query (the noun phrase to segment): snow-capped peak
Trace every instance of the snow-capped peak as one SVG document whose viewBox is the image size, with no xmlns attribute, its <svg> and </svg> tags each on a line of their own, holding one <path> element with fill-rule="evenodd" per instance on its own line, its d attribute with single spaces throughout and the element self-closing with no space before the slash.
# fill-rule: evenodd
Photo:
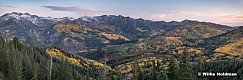
<svg viewBox="0 0 243 80">
<path fill-rule="evenodd" d="M 11 12 L 13 13 L 8 13 L 3 16 L 3 19 L 6 20 L 11 19 L 9 18 L 14 18 L 18 20 L 25 20 L 23 19 L 31 21 L 32 23 L 36 23 L 39 17 L 35 16 L 36 15 L 31 15 L 28 13 L 23 13 Z"/>
<path fill-rule="evenodd" d="M 17 19 L 18 20 L 21 16 L 17 14 L 16 15 L 13 11 L 13 13 L 7 13 L 5 17 L 3 18 L 6 20 L 8 20 L 9 18 L 13 18 L 12 17 Z"/>
<path fill-rule="evenodd" d="M 80 18 L 80 19 L 87 22 L 97 21 L 99 20 L 94 17 L 87 16 L 83 16 L 81 17 Z"/>
<path fill-rule="evenodd" d="M 75 18 L 69 17 L 58 18 L 48 17 L 42 17 L 42 19 L 45 19 L 50 20 L 56 22 L 67 19 L 72 21 L 76 19 Z"/>
<path fill-rule="evenodd" d="M 71 21 L 75 20 L 75 18 L 69 17 L 58 18 L 48 17 L 41 17 L 34 15 L 32 15 L 28 13 L 24 13 L 12 12 L 13 13 L 8 13 L 2 16 L 1 15 L 2 20 L 6 21 L 10 19 L 14 18 L 18 20 L 25 21 L 29 21 L 36 25 L 38 25 L 46 22 L 43 22 L 43 20 L 49 20 L 54 22 L 58 22 L 64 20 L 71 20 Z"/>
<path fill-rule="evenodd" d="M 22 18 L 31 18 L 31 16 L 33 16 L 28 13 L 23 13 L 11 12 L 13 13 L 9 13 L 5 14 L 5 19 L 8 20 L 10 18 L 16 18 L 18 20 Z"/>
<path fill-rule="evenodd" d="M 50 20 L 54 22 L 57 22 L 62 20 L 59 18 L 55 18 L 48 16 L 50 17 L 40 17 L 43 19 Z"/>
<path fill-rule="evenodd" d="M 54 20 L 50 17 L 39 17 L 35 15 L 32 15 L 28 13 L 23 13 L 11 12 L 13 13 L 8 13 L 4 15 L 3 14 L 3 19 L 6 20 L 11 19 L 9 18 L 14 18 L 18 20 L 24 20 L 25 21 L 26 20 L 31 22 L 36 25 L 39 25 L 37 24 L 42 23 L 42 19 L 53 20 L 54 22 L 58 22 L 58 20 Z"/>
<path fill-rule="evenodd" d="M 76 19 L 72 17 L 62 17 L 64 18 L 59 18 L 63 20 L 63 19 L 67 19 L 72 21 Z"/>
</svg>

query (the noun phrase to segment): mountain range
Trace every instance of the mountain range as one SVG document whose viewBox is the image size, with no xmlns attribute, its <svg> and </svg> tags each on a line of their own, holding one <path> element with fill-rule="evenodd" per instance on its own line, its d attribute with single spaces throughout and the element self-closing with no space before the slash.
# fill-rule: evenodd
<svg viewBox="0 0 243 80">
<path fill-rule="evenodd" d="M 234 52 L 226 51 L 219 50 L 226 48 L 225 47 L 240 43 L 240 45 L 233 47 L 242 50 L 242 27 L 237 28 L 229 26 L 223 25 L 207 22 L 203 22 L 188 20 L 184 20 L 180 22 L 174 21 L 169 22 L 161 21 L 154 21 L 142 19 L 136 19 L 129 17 L 110 15 L 95 16 L 93 17 L 84 16 L 76 19 L 67 17 L 59 18 L 45 17 L 41 17 L 36 15 L 32 15 L 28 13 L 21 13 L 14 12 L 5 14 L 0 17 L 0 31 L 3 37 L 8 38 L 12 38 L 16 37 L 25 42 L 43 48 L 51 46 L 57 47 L 65 51 L 75 53 L 82 56 L 93 59 L 97 60 L 102 61 L 104 57 L 104 53 L 109 53 L 108 57 L 111 64 L 118 64 L 128 62 L 133 59 L 128 59 L 135 55 L 131 52 L 135 49 L 141 49 L 135 46 L 139 45 L 143 45 L 143 47 L 146 47 L 146 52 L 140 56 L 162 56 L 169 51 L 176 53 L 180 51 L 180 47 L 189 48 L 202 54 L 206 56 L 212 55 L 217 52 L 218 54 L 221 53 L 229 52 L 229 54 L 239 54 L 243 51 Z M 105 52 L 106 49 L 109 52 Z"/>
<path fill-rule="evenodd" d="M 56 46 L 70 52 L 90 52 L 95 51 L 100 48 L 110 44 L 115 44 L 129 41 L 133 41 L 137 40 L 141 38 L 147 38 L 160 36 L 162 35 L 176 37 L 183 37 L 191 39 L 200 39 L 209 37 L 221 34 L 233 29 L 233 28 L 228 26 L 211 23 L 186 20 L 181 22 L 177 22 L 173 21 L 169 22 L 159 21 L 154 21 L 141 19 L 135 19 L 128 17 L 111 15 L 107 15 L 91 17 L 86 16 L 75 19 L 66 17 L 62 18 L 40 17 L 36 15 L 32 15 L 28 13 L 21 13 L 13 12 L 5 14 L 0 17 L 0 30 L 3 36 L 9 38 L 16 37 L 28 43 L 43 47 L 50 46 Z"/>
<path fill-rule="evenodd" d="M 11 12 L 13 13 L 6 13 L 0 17 L 0 51 L 1 55 L 0 66 L 0 79 L 21 79 L 22 77 L 27 80 L 35 78 L 39 80 L 53 79 L 76 80 L 85 79 L 90 80 L 95 79 L 100 80 L 106 78 L 114 80 L 123 80 L 131 78 L 126 76 L 130 74 L 142 80 L 162 80 L 173 79 L 174 75 L 169 72 L 175 72 L 175 74 L 183 74 L 187 72 L 195 76 L 194 72 L 202 72 L 203 70 L 210 71 L 229 72 L 231 71 L 236 72 L 240 75 L 236 77 L 223 77 L 219 78 L 215 77 L 203 77 L 197 76 L 198 79 L 204 78 L 207 80 L 224 79 L 228 80 L 232 78 L 233 80 L 242 79 L 243 40 L 243 26 L 235 27 L 208 22 L 203 22 L 192 20 L 184 20 L 180 22 L 174 21 L 167 22 L 163 21 L 156 21 L 141 19 L 143 18 L 136 19 L 119 15 L 107 15 L 88 17 L 90 16 L 85 16 L 78 18 L 65 17 L 61 18 L 43 17 L 26 13 Z"/>
</svg>

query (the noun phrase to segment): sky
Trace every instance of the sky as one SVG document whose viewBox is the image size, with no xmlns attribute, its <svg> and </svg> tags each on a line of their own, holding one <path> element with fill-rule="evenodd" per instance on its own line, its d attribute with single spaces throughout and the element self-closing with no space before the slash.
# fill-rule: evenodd
<svg viewBox="0 0 243 80">
<path fill-rule="evenodd" d="M 77 18 L 83 16 L 90 16 L 111 15 L 119 15 L 128 16 L 134 18 L 141 18 L 149 20 L 160 21 L 181 21 L 186 19 L 193 20 L 209 22 L 232 26 L 243 26 L 243 0 L 0 0 L 0 15 L 13 12 L 29 13 L 35 15 L 46 17 L 53 17 L 57 18 L 64 17 L 72 17 Z"/>
</svg>

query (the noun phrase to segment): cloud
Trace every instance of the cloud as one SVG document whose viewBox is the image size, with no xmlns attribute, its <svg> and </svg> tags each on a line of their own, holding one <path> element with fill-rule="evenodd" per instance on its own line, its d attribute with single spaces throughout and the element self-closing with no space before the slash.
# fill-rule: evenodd
<svg viewBox="0 0 243 80">
<path fill-rule="evenodd" d="M 106 11 L 98 11 L 86 9 L 75 6 L 76 7 L 69 7 L 55 6 L 41 6 L 49 9 L 50 9 L 54 11 L 66 11 L 76 13 L 78 15 L 83 15 L 81 16 L 86 15 L 96 15 L 104 13 L 106 13 Z"/>
<path fill-rule="evenodd" d="M 13 8 L 17 8 L 17 7 L 9 5 L 4 6 L 6 7 Z"/>
<path fill-rule="evenodd" d="M 0 15 L 2 15 L 8 13 L 15 12 L 26 13 L 26 12 L 31 14 L 40 16 L 44 17 L 48 17 L 49 16 L 58 18 L 65 17 L 71 17 L 78 18 L 82 16 L 93 16 L 105 14 L 108 12 L 104 11 L 99 11 L 87 9 L 82 8 L 78 7 L 69 7 L 53 6 L 37 6 L 27 7 L 23 6 L 25 7 L 18 6 L 4 5 L 0 5 Z"/>
<path fill-rule="evenodd" d="M 171 20 L 181 21 L 186 19 L 195 20 L 211 22 L 222 24 L 224 24 L 232 26 L 242 26 L 243 24 L 243 15 L 241 14 L 232 13 L 220 12 L 214 12 L 198 11 L 176 11 L 178 12 L 173 12 L 161 13 L 153 14 L 149 16 L 151 18 L 149 19 L 158 20 L 173 21 Z"/>
<path fill-rule="evenodd" d="M 148 14 L 144 13 L 130 13 L 124 14 L 126 13 L 121 14 L 121 13 L 114 15 L 118 15 L 129 16 L 135 18 L 142 18 L 152 20 L 174 21 L 181 21 L 186 19 L 193 20 L 203 21 L 210 22 L 232 26 L 243 26 L 243 14 L 241 13 L 226 12 L 208 11 L 173 11 L 171 12 L 165 12 Z M 71 7 L 53 6 L 40 6 L 26 7 L 14 6 L 4 5 L 0 5 L 0 15 L 2 15 L 6 13 L 16 12 L 20 12 L 24 13 L 28 12 L 28 13 L 40 16 L 47 17 L 49 16 L 58 18 L 67 16 L 68 17 L 72 17 L 77 18 L 83 16 L 93 16 L 107 14 L 112 14 L 110 13 L 105 11 L 101 11 L 93 10 L 88 9 L 75 6 Z"/>
</svg>

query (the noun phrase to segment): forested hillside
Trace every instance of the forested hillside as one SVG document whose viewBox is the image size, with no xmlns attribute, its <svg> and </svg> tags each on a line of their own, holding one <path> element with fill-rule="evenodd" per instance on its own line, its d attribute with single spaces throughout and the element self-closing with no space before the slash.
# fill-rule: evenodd
<svg viewBox="0 0 243 80">
<path fill-rule="evenodd" d="M 243 55 L 243 27 L 234 27 L 208 22 L 202 22 L 189 20 L 185 20 L 180 22 L 173 21 L 169 22 L 159 21 L 154 21 L 142 19 L 134 19 L 130 17 L 108 15 L 89 17 L 86 16 L 75 19 L 66 17 L 61 18 L 41 17 L 36 15 L 32 15 L 28 13 L 21 13 L 13 12 L 5 14 L 0 17 L 0 46 L 0 80 L 243 80 Z M 215 73 L 219 72 L 220 73 L 226 72 L 238 74 L 231 76 L 224 76 L 210 77 L 203 75 L 204 72 Z"/>
<path fill-rule="evenodd" d="M 192 21 L 188 20 L 186 20 L 182 21 L 183 25 L 172 30 L 167 33 L 166 32 L 166 36 L 180 37 L 194 39 L 201 39 L 210 37 L 218 35 L 226 32 L 232 29 L 233 28 L 228 27 L 228 26 L 216 24 L 203 22 Z"/>
<path fill-rule="evenodd" d="M 131 79 L 136 80 L 134 79 L 143 80 L 173 80 L 177 79 L 186 80 L 196 80 L 200 79 L 204 80 L 221 79 L 234 80 L 238 80 L 243 79 L 243 74 L 242 76 L 243 70 L 242 61 L 234 60 L 218 61 L 208 62 L 200 61 L 192 63 L 190 61 L 190 54 L 187 50 L 183 50 L 180 54 L 181 56 L 176 59 L 174 55 L 168 56 L 165 60 L 158 58 L 152 57 L 140 59 L 137 57 L 134 58 L 132 62 L 126 63 L 113 68 L 97 62 L 96 61 L 83 58 L 70 53 L 64 52 L 61 50 L 55 48 L 51 48 L 43 49 L 32 46 L 19 41 L 17 38 L 12 39 L 6 39 L 0 38 L 0 49 L 1 53 L 0 68 L 0 79 L 7 80 L 68 80 L 94 80 L 92 79 L 101 80 L 120 80 Z M 199 72 L 234 72 L 238 74 L 237 76 L 233 77 L 205 77 L 197 76 Z M 134 76 L 129 76 L 132 74 Z"/>
<path fill-rule="evenodd" d="M 42 17 L 37 15 L 33 15 L 28 13 L 23 13 L 14 12 L 10 13 L 6 13 L 0 17 L 0 31 L 4 38 L 12 38 L 16 37 L 24 42 L 38 46 L 44 48 L 50 46 L 54 46 L 63 49 L 68 52 L 81 53 L 92 53 L 108 45 L 112 45 L 126 42 L 131 41 L 136 41 L 140 39 L 152 38 L 160 36 L 173 37 L 177 37 L 193 39 L 201 39 L 210 37 L 218 35 L 224 33 L 233 29 L 233 28 L 228 26 L 206 22 L 202 22 L 196 21 L 186 20 L 179 22 L 171 21 L 173 22 L 155 21 L 147 20 L 139 18 L 140 19 L 135 19 L 130 17 L 111 15 L 106 15 L 90 17 L 85 16 L 75 19 L 65 17 L 61 18 L 52 18 Z"/>
<path fill-rule="evenodd" d="M 83 79 L 81 80 L 94 79 L 102 79 L 102 72 L 104 71 L 104 67 L 107 67 L 108 70 L 112 71 L 111 68 L 93 60 L 91 60 L 65 52 L 62 51 L 55 48 L 50 48 L 46 49 L 38 48 L 34 46 L 21 42 L 16 38 L 12 39 L 3 39 L 1 36 L 0 41 L 0 79 L 5 80 L 51 80 L 49 79 L 56 80 L 78 80 Z M 114 76 L 119 76 L 115 74 L 114 74 Z"/>
</svg>

